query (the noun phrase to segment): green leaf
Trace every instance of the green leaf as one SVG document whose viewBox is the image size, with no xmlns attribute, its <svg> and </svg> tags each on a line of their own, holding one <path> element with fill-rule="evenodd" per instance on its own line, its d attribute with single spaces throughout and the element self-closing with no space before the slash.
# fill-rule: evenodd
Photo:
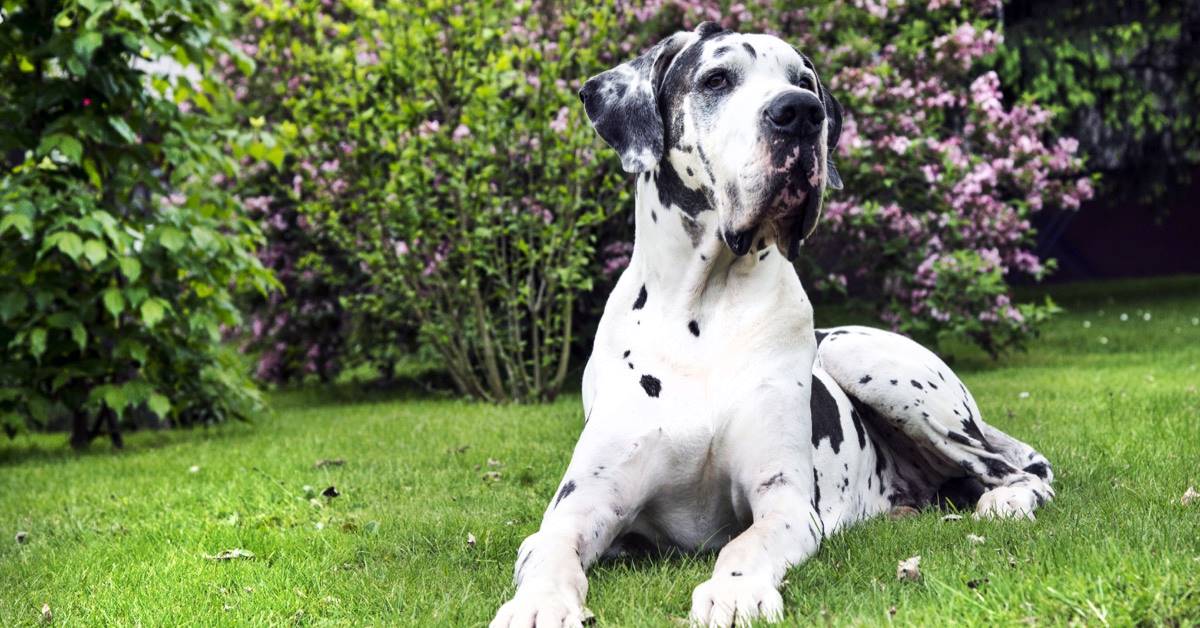
<svg viewBox="0 0 1200 628">
<path fill-rule="evenodd" d="M 209 249 L 214 241 L 213 232 L 205 227 L 196 226 L 191 229 L 192 238 L 201 249 Z"/>
<path fill-rule="evenodd" d="M 107 251 L 105 245 L 99 240 L 95 239 L 91 239 L 84 243 L 83 250 L 84 254 L 91 263 L 94 266 L 104 261 L 107 257 Z"/>
<path fill-rule="evenodd" d="M 80 351 L 83 351 L 86 347 L 88 335 L 84 327 L 81 323 L 77 322 L 71 326 L 71 333 L 73 338 L 79 347 Z"/>
<path fill-rule="evenodd" d="M 167 226 L 157 230 L 158 239 L 162 246 L 173 253 L 179 251 L 186 243 L 186 236 L 179 230 L 173 227 Z"/>
<path fill-rule="evenodd" d="M 0 294 L 0 321 L 6 322 L 10 320 L 15 316 L 23 311 L 28 302 L 27 298 L 23 292 L 17 290 L 13 290 Z"/>
<path fill-rule="evenodd" d="M 0 237 L 11 228 L 15 227 L 23 238 L 32 238 L 33 225 L 31 217 L 22 213 L 11 213 L 4 216 L 0 221 Z"/>
<path fill-rule="evenodd" d="M 81 160 L 83 147 L 79 140 L 74 137 L 68 135 L 56 133 L 43 137 L 39 144 L 37 153 L 40 155 L 47 155 L 56 149 L 72 163 L 78 164 Z"/>
<path fill-rule="evenodd" d="M 56 240 L 56 246 L 60 251 L 68 256 L 73 260 L 77 260 L 83 251 L 83 244 L 81 239 L 77 234 L 69 232 L 58 232 L 52 235 Z"/>
<path fill-rule="evenodd" d="M 157 392 L 151 394 L 148 400 L 147 404 L 150 410 L 154 412 L 160 419 L 165 419 L 171 408 L 171 401 L 165 396 Z"/>
<path fill-rule="evenodd" d="M 138 259 L 130 257 L 124 257 L 119 260 L 120 269 L 122 273 L 130 282 L 134 282 L 139 278 L 141 271 L 141 265 Z"/>
<path fill-rule="evenodd" d="M 109 125 L 128 143 L 135 143 L 137 139 L 135 134 L 124 119 L 115 117 L 108 118 Z"/>
<path fill-rule="evenodd" d="M 161 321 L 166 311 L 158 298 L 152 298 L 143 302 L 140 309 L 143 321 L 148 327 L 154 327 L 157 323 Z"/>
<path fill-rule="evenodd" d="M 73 49 L 83 63 L 90 63 L 92 57 L 97 48 L 103 43 L 103 37 L 101 33 L 93 31 L 83 33 L 73 41 Z"/>
<path fill-rule="evenodd" d="M 31 353 L 35 358 L 39 358 L 45 351 L 46 346 L 47 330 L 43 328 L 35 328 L 29 333 L 28 340 Z"/>
<path fill-rule="evenodd" d="M 119 288 L 108 288 L 103 292 L 102 299 L 107 310 L 115 319 L 119 317 L 125 307 L 125 300 Z"/>
</svg>

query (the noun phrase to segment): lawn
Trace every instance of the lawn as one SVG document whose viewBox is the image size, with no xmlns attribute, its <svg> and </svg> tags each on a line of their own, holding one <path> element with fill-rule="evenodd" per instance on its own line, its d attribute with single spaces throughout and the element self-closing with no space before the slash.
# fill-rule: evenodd
<svg viewBox="0 0 1200 628">
<path fill-rule="evenodd" d="M 48 603 L 57 624 L 326 624 L 483 625 L 511 592 L 511 567 L 519 541 L 535 528 L 568 460 L 581 420 L 577 395 L 541 407 L 500 407 L 422 396 L 357 392 L 344 388 L 277 393 L 274 415 L 217 429 L 134 434 L 120 453 L 101 442 L 84 456 L 66 450 L 62 434 L 0 440 L 0 626 L 36 624 Z M 1048 290 L 1065 309 L 1029 351 L 995 362 L 971 353 L 954 362 L 991 423 L 1037 446 L 1055 464 L 1058 496 L 1033 522 L 943 522 L 937 510 L 900 520 L 879 519 L 829 539 L 811 561 L 791 571 L 784 589 L 788 623 L 900 624 L 1127 624 L 1140 621 L 1186 626 L 1200 622 L 1200 502 L 1184 507 L 1179 499 L 1189 485 L 1200 486 L 1200 277 L 1056 287 Z M 666 625 L 687 615 L 692 588 L 707 578 L 714 555 L 600 565 L 592 571 L 589 606 L 602 625 Z M 897 582 L 896 561 L 920 554 L 923 581 Z M 236 547 L 251 551 L 254 557 L 219 562 L 205 557 Z M 320 459 L 343 459 L 344 465 L 313 466 Z M 321 496 L 332 485 L 339 496 Z"/>
</svg>

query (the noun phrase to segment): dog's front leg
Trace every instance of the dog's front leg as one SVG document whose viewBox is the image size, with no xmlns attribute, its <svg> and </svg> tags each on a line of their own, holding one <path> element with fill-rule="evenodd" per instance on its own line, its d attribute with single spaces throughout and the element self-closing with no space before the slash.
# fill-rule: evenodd
<svg viewBox="0 0 1200 628">
<path fill-rule="evenodd" d="M 588 585 L 585 570 L 602 555 L 633 515 L 641 500 L 637 492 L 644 470 L 641 464 L 651 443 L 640 441 L 589 446 L 585 433 L 557 492 L 545 514 L 539 531 L 525 539 L 519 550 L 514 575 L 517 588 L 514 597 L 500 608 L 491 624 L 491 628 L 525 628 L 548 626 L 581 626 Z"/>
<path fill-rule="evenodd" d="M 759 445 L 739 453 L 743 468 L 735 471 L 738 486 L 750 508 L 753 523 L 719 552 L 712 578 L 695 589 L 692 598 L 691 620 L 695 624 L 721 627 L 744 624 L 756 619 L 772 622 L 782 619 L 783 603 L 778 588 L 789 568 L 803 561 L 816 552 L 822 536 L 822 525 L 812 501 L 814 485 L 810 447 L 801 436 L 786 429 L 769 439 L 745 437 L 732 440 Z"/>
</svg>

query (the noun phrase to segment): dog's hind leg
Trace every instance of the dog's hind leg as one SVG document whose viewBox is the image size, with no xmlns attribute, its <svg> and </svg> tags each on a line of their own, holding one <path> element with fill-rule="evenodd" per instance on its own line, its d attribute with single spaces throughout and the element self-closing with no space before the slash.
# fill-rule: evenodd
<svg viewBox="0 0 1200 628">
<path fill-rule="evenodd" d="M 906 460 L 909 474 L 926 468 L 930 481 L 969 497 L 977 497 L 976 516 L 1032 519 L 1034 511 L 1054 496 L 1052 468 L 1046 458 L 1026 444 L 985 423 L 968 389 L 940 358 L 912 340 L 898 334 L 865 327 L 842 327 L 818 331 L 818 363 L 854 401 L 868 425 L 875 425 L 886 449 L 889 434 L 899 434 L 917 450 L 907 454 L 893 446 L 892 451 Z"/>
</svg>

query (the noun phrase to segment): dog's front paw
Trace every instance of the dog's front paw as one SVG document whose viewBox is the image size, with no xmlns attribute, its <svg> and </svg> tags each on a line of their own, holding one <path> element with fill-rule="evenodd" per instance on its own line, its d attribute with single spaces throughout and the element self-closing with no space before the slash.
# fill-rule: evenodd
<svg viewBox="0 0 1200 628">
<path fill-rule="evenodd" d="M 1022 519 L 1035 520 L 1034 511 L 1038 504 L 1037 496 L 1031 488 L 1023 486 L 1002 486 L 990 489 L 981 496 L 977 504 L 974 518 L 1007 519 Z"/>
<path fill-rule="evenodd" d="M 519 588 L 515 596 L 499 609 L 489 628 L 538 628 L 581 627 L 584 615 L 581 603 L 571 594 L 551 585 L 539 586 L 531 583 Z"/>
<path fill-rule="evenodd" d="M 781 595 L 768 579 L 737 575 L 725 575 L 715 577 L 700 585 L 693 592 L 690 619 L 693 625 L 722 628 L 736 625 L 746 625 L 759 619 L 771 623 L 782 620 L 783 604 Z"/>
</svg>

